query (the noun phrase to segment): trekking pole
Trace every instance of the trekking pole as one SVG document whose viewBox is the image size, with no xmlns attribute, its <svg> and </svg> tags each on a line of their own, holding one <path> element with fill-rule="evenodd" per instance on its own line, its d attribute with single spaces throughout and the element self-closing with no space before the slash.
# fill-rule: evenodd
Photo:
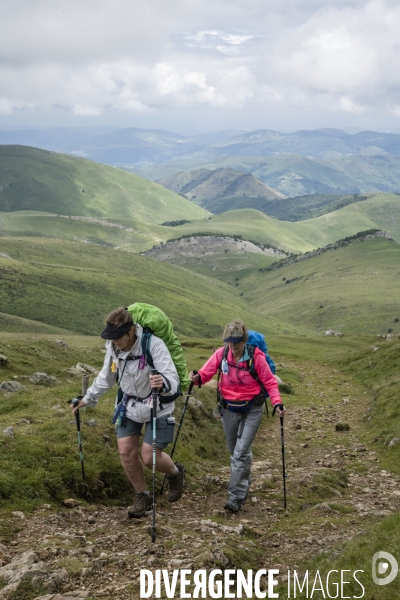
<svg viewBox="0 0 400 600">
<path fill-rule="evenodd" d="M 191 381 L 188 388 L 188 391 L 183 409 L 175 438 L 173 446 L 170 453 L 170 457 L 172 460 L 174 453 L 175 449 L 179 435 L 183 422 L 185 414 L 187 408 L 194 382 Z M 160 495 L 162 495 L 166 479 L 166 475 L 165 473 L 162 485 L 160 491 Z M 197 371 L 193 371 L 194 374 L 197 374 Z"/>
<path fill-rule="evenodd" d="M 284 420 L 282 416 L 280 416 L 280 417 L 281 441 L 282 458 L 283 472 L 283 478 L 284 500 L 284 506 L 285 510 L 287 508 L 286 495 L 286 482 L 285 461 L 284 436 L 283 422 Z M 276 410 L 276 406 L 275 405 L 273 411 L 272 415 L 274 416 Z"/>
<path fill-rule="evenodd" d="M 77 428 L 78 444 L 81 466 L 83 483 L 84 485 L 84 496 L 87 501 L 89 496 L 84 467 L 84 460 L 82 442 L 80 424 L 80 417 L 79 410 L 75 413 L 75 417 Z M 86 394 L 88 388 L 89 382 L 89 375 L 82 375 L 82 394 L 76 398 L 68 402 L 74 406 L 78 406 L 79 402 Z"/>
<path fill-rule="evenodd" d="M 151 388 L 152 396 L 152 411 L 153 417 L 152 416 L 153 425 L 153 440 L 152 447 L 153 451 L 152 472 L 153 479 L 152 484 L 152 516 L 151 539 L 154 544 L 156 537 L 156 462 L 157 458 L 156 449 L 156 420 L 157 412 L 158 388 Z M 151 373 L 153 375 L 157 375 L 158 371 L 152 368 Z"/>
</svg>

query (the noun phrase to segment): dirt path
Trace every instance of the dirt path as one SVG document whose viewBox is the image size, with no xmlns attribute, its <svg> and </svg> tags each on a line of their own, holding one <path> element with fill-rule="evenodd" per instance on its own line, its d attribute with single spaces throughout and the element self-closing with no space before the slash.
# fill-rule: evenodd
<svg viewBox="0 0 400 600">
<path fill-rule="evenodd" d="M 285 425 L 288 509 L 283 511 L 281 447 L 279 421 L 265 418 L 254 446 L 253 480 L 248 501 L 239 514 L 226 516 L 222 508 L 225 501 L 229 469 L 217 465 L 203 475 L 203 494 L 187 492 L 179 503 L 170 505 L 164 496 L 157 501 L 157 542 L 152 545 L 148 530 L 152 517 L 130 522 L 126 517 L 126 509 L 100 506 L 79 506 L 71 510 L 61 509 L 57 514 L 45 505 L 30 518 L 14 515 L 14 521 L 21 529 L 12 542 L 3 548 L 2 564 L 25 551 L 33 550 L 51 571 L 65 567 L 70 579 L 59 586 L 61 593 L 80 590 L 96 598 L 139 598 L 139 569 L 213 568 L 279 568 L 282 574 L 289 569 L 303 569 L 306 561 L 323 551 L 337 555 L 345 542 L 364 530 L 366 516 L 369 524 L 400 509 L 399 478 L 382 470 L 374 450 L 366 446 L 362 416 L 367 408 L 367 394 L 357 383 L 325 366 L 315 366 L 288 400 L 289 409 Z M 292 361 L 287 366 L 302 374 L 305 368 Z M 350 430 L 336 431 L 337 423 L 349 424 Z"/>
</svg>

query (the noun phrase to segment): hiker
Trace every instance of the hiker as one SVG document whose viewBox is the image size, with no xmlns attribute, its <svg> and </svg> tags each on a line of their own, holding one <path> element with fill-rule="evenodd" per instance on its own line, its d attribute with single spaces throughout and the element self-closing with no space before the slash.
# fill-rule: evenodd
<svg viewBox="0 0 400 600">
<path fill-rule="evenodd" d="M 128 518 L 139 518 L 152 509 L 152 497 L 145 481 L 143 465 L 151 469 L 153 457 L 152 438 L 152 399 L 151 388 L 159 389 L 159 402 L 157 406 L 156 439 L 156 470 L 166 474 L 169 485 L 168 501 L 173 502 L 179 500 L 183 492 L 185 470 L 183 465 L 173 462 L 169 456 L 162 451 L 173 440 L 175 425 L 173 399 L 179 395 L 179 378 L 170 354 L 164 342 L 152 334 L 150 350 L 154 365 L 159 374 L 152 375 L 150 366 L 146 363 L 142 348 L 143 327 L 133 321 L 132 315 L 124 308 L 118 308 L 109 314 L 106 320 L 106 326 L 100 336 L 106 340 L 106 353 L 102 369 L 89 388 L 86 394 L 73 409 L 74 414 L 83 406 L 95 406 L 100 397 L 105 393 L 118 381 L 119 385 L 116 408 L 113 420 L 116 424 L 116 432 L 119 452 L 123 468 L 136 492 L 135 502 L 128 510 Z M 143 424 L 145 428 L 141 451 L 139 457 L 139 443 Z"/>
<path fill-rule="evenodd" d="M 223 424 L 227 446 L 231 456 L 231 470 L 228 491 L 229 496 L 224 509 L 233 513 L 238 512 L 247 498 L 251 481 L 250 473 L 252 461 L 251 445 L 261 422 L 265 400 L 265 391 L 252 375 L 249 369 L 250 356 L 246 342 L 248 338 L 248 332 L 243 322 L 238 320 L 226 326 L 223 335 L 223 341 L 227 344 L 228 350 L 225 358 L 226 347 L 219 348 L 209 359 L 197 373 L 190 372 L 190 378 L 195 383 L 205 384 L 219 371 L 219 377 L 217 393 L 218 399 L 218 412 Z M 282 418 L 285 412 L 278 388 L 278 384 L 268 365 L 265 355 L 259 348 L 254 348 L 254 365 L 257 376 L 269 395 L 272 403 Z"/>
</svg>

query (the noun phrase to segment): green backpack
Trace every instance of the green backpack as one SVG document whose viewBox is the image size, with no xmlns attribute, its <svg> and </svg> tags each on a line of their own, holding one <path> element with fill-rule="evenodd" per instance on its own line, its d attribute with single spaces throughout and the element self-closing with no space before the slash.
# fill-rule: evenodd
<svg viewBox="0 0 400 600">
<path fill-rule="evenodd" d="M 153 334 L 162 339 L 166 345 L 170 353 L 179 376 L 181 389 L 186 389 L 190 382 L 186 363 L 181 345 L 173 330 L 173 327 L 171 322 L 162 310 L 152 305 L 144 303 L 134 303 L 126 308 L 132 315 L 134 322 L 139 324 L 143 327 L 142 348 L 145 359 L 148 364 L 153 367 L 153 363 L 150 351 L 150 343 L 151 335 Z"/>
</svg>

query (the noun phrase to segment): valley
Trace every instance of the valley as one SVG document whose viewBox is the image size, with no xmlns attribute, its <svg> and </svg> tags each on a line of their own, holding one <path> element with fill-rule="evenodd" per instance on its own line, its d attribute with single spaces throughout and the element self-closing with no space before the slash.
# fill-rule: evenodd
<svg viewBox="0 0 400 600">
<path fill-rule="evenodd" d="M 381 549 L 399 555 L 400 471 L 399 353 L 400 349 L 400 199 L 394 178 L 389 188 L 351 191 L 345 173 L 325 187 L 298 185 L 289 167 L 271 191 L 262 173 L 287 159 L 287 143 L 297 152 L 307 135 L 277 135 L 275 131 L 233 132 L 203 140 L 126 130 L 124 145 L 115 133 L 73 143 L 75 156 L 66 155 L 66 146 L 44 150 L 18 146 L 0 146 L 0 439 L 0 598 L 14 600 L 138 599 L 140 569 L 280 569 L 278 591 L 286 598 L 288 571 L 328 574 L 332 569 L 358 571 L 368 599 L 391 600 L 400 593 L 399 579 L 389 586 L 376 586 L 371 577 L 371 556 Z M 223 511 L 230 463 L 220 422 L 213 415 L 216 379 L 192 393 L 175 457 L 187 467 L 186 493 L 177 504 L 169 504 L 164 496 L 157 497 L 157 539 L 153 545 L 148 532 L 151 516 L 128 522 L 125 508 L 132 503 L 132 489 L 121 469 L 112 422 L 115 392 L 106 393 L 96 409 L 82 409 L 82 437 L 89 499 L 84 496 L 75 425 L 66 402 L 80 393 L 83 372 L 93 378 L 103 363 L 104 344 L 99 335 L 107 312 L 137 301 L 158 305 L 170 318 L 182 344 L 189 369 L 198 369 L 221 343 L 223 325 L 239 317 L 250 327 L 264 333 L 283 385 L 287 510 L 283 506 L 281 438 L 278 419 L 265 414 L 253 448 L 252 483 L 248 500 L 239 513 L 231 515 Z M 314 155 L 297 154 L 297 164 L 313 161 L 337 171 L 337 160 L 344 164 L 397 163 L 397 137 L 338 134 L 330 129 L 307 136 Z M 115 144 L 110 156 L 120 158 L 129 147 L 136 170 L 180 181 L 172 190 L 137 175 L 78 156 L 77 152 L 105 156 L 99 141 Z M 10 589 L 8 572 L 25 551 L 30 567 L 18 567 L 21 576 Z M 354 580 L 346 586 L 347 596 L 360 596 L 360 587 Z M 176 157 L 173 163 L 159 151 L 161 142 Z M 256 157 L 265 148 L 286 154 Z M 179 419 L 185 398 L 178 399 L 175 417 Z M 156 163 L 138 166 L 136 157 Z M 190 154 L 189 169 L 180 167 Z M 202 175 L 192 188 L 203 160 Z M 251 163 L 255 170 L 240 170 Z M 312 597 L 324 598 L 320 589 Z"/>
</svg>

